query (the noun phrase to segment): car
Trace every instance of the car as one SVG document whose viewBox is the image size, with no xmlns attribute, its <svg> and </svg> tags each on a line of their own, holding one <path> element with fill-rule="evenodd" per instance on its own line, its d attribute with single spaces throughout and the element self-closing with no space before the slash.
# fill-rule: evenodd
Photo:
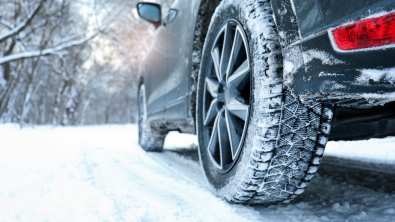
<svg viewBox="0 0 395 222">
<path fill-rule="evenodd" d="M 395 0 L 318 0 L 314 1 L 286 0 L 176 0 L 163 18 L 160 4 L 145 2 L 138 3 L 137 10 L 140 17 L 155 26 L 155 33 L 150 50 L 142 66 L 138 95 L 139 117 L 139 144 L 147 151 L 162 151 L 166 134 L 170 131 L 197 134 L 200 160 L 206 178 L 217 193 L 231 203 L 250 204 L 260 204 L 287 203 L 303 192 L 317 171 L 328 140 L 357 140 L 383 137 L 395 134 Z"/>
</svg>

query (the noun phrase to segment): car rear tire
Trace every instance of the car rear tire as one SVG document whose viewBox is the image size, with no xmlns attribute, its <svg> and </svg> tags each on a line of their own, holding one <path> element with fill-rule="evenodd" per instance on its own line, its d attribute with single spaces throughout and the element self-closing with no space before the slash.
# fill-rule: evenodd
<svg viewBox="0 0 395 222">
<path fill-rule="evenodd" d="M 146 85 L 142 84 L 139 89 L 138 102 L 138 109 L 139 107 L 138 116 L 138 138 L 139 144 L 144 150 L 149 151 L 162 151 L 164 143 L 164 140 L 157 140 L 151 136 L 150 131 L 150 127 L 148 126 L 147 117 L 146 97 L 145 90 L 145 86 Z"/>
<path fill-rule="evenodd" d="M 197 88 L 197 130 L 200 160 L 205 174 L 209 182 L 219 194 L 232 203 L 255 204 L 270 204 L 280 202 L 288 202 L 302 193 L 318 168 L 329 135 L 332 109 L 319 102 L 302 102 L 283 88 L 282 77 L 282 59 L 280 47 L 269 1 L 243 0 L 237 1 L 223 0 L 213 16 L 204 46 Z"/>
</svg>

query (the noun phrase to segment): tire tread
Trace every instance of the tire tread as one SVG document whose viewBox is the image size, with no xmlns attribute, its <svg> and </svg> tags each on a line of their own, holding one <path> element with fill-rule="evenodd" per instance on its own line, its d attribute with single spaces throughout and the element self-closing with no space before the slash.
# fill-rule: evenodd
<svg viewBox="0 0 395 222">
<path fill-rule="evenodd" d="M 267 32 L 256 37 L 256 44 L 252 47 L 262 47 L 256 52 L 262 60 L 259 65 L 264 66 L 259 76 L 255 77 L 254 98 L 256 104 L 266 104 L 266 106 L 255 105 L 252 111 L 248 133 L 252 139 L 246 141 L 244 146 L 252 146 L 248 165 L 244 171 L 232 195 L 226 195 L 227 200 L 234 203 L 253 204 L 271 204 L 281 202 L 287 203 L 303 192 L 317 170 L 328 138 L 332 116 L 332 107 L 324 105 L 319 102 L 303 102 L 297 99 L 289 92 L 283 89 L 282 78 L 278 78 L 278 74 L 282 67 L 281 49 L 278 42 L 276 30 L 272 15 L 270 1 L 247 1 L 246 9 L 249 21 L 258 19 L 263 23 L 269 24 L 270 29 L 266 28 Z"/>
</svg>

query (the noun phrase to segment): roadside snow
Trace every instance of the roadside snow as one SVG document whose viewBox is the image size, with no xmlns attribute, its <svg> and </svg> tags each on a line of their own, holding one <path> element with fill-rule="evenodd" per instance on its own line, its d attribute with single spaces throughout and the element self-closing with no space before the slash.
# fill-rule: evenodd
<svg viewBox="0 0 395 222">
<path fill-rule="evenodd" d="M 332 156 L 340 157 L 342 158 L 358 160 L 366 162 L 379 163 L 386 163 L 395 165 L 395 137 L 388 137 L 384 139 L 374 139 L 358 141 L 346 141 L 332 142 L 328 142 L 325 151 L 325 155 Z"/>
<path fill-rule="evenodd" d="M 166 139 L 164 153 L 145 153 L 137 144 L 137 127 L 133 125 L 78 127 L 40 127 L 19 129 L 17 125 L 0 125 L 1 142 L 0 169 L 0 221 L 165 221 L 347 221 L 392 221 L 395 216 L 395 194 L 383 193 L 337 181 L 325 175 L 316 175 L 304 194 L 289 204 L 284 204 L 269 206 L 247 206 L 230 204 L 215 195 L 206 183 L 199 164 L 196 160 L 196 136 L 172 133 Z M 395 138 L 390 139 L 359 142 L 352 142 L 329 143 L 326 154 L 351 158 L 358 158 L 371 161 L 383 160 L 392 163 L 391 156 L 395 159 L 395 146 L 390 150 Z M 367 152 L 374 147 L 375 153 Z"/>
<path fill-rule="evenodd" d="M 25 128 L 21 130 L 15 125 L 1 125 L 0 132 L 3 136 L 2 141 L 0 160 L 0 221 L 161 221 L 230 221 L 234 220 L 243 221 L 248 221 L 258 216 L 258 212 L 243 206 L 233 206 L 214 195 L 210 190 L 168 167 L 172 162 L 161 164 L 155 160 L 155 154 L 146 154 L 137 144 L 137 129 L 135 125 L 121 126 L 77 127 L 54 128 L 49 127 Z M 198 163 L 189 161 L 193 171 L 198 171 L 202 179 Z"/>
</svg>

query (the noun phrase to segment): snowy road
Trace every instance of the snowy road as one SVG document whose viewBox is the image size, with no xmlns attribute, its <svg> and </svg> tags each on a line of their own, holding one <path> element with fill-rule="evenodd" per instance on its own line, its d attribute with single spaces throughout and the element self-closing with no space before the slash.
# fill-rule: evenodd
<svg viewBox="0 0 395 222">
<path fill-rule="evenodd" d="M 164 153 L 144 153 L 137 144 L 137 129 L 135 125 L 119 126 L 73 127 L 59 128 L 43 127 L 19 129 L 16 125 L 1 125 L 0 186 L 0 221 L 196 221 L 390 221 L 394 221 L 395 213 L 395 159 L 391 159 L 394 149 L 395 139 L 374 140 L 363 143 L 373 146 L 376 150 L 374 155 L 354 143 L 330 143 L 318 175 L 314 178 L 305 193 L 288 205 L 282 204 L 268 207 L 233 205 L 228 203 L 215 195 L 205 181 L 199 165 L 194 136 L 173 133 L 166 140 Z M 350 157 L 355 156 L 354 160 L 348 160 L 346 166 L 344 160 L 333 156 Z M 381 147 L 386 150 L 382 158 L 377 154 Z M 385 165 L 378 164 L 381 160 Z"/>
</svg>

